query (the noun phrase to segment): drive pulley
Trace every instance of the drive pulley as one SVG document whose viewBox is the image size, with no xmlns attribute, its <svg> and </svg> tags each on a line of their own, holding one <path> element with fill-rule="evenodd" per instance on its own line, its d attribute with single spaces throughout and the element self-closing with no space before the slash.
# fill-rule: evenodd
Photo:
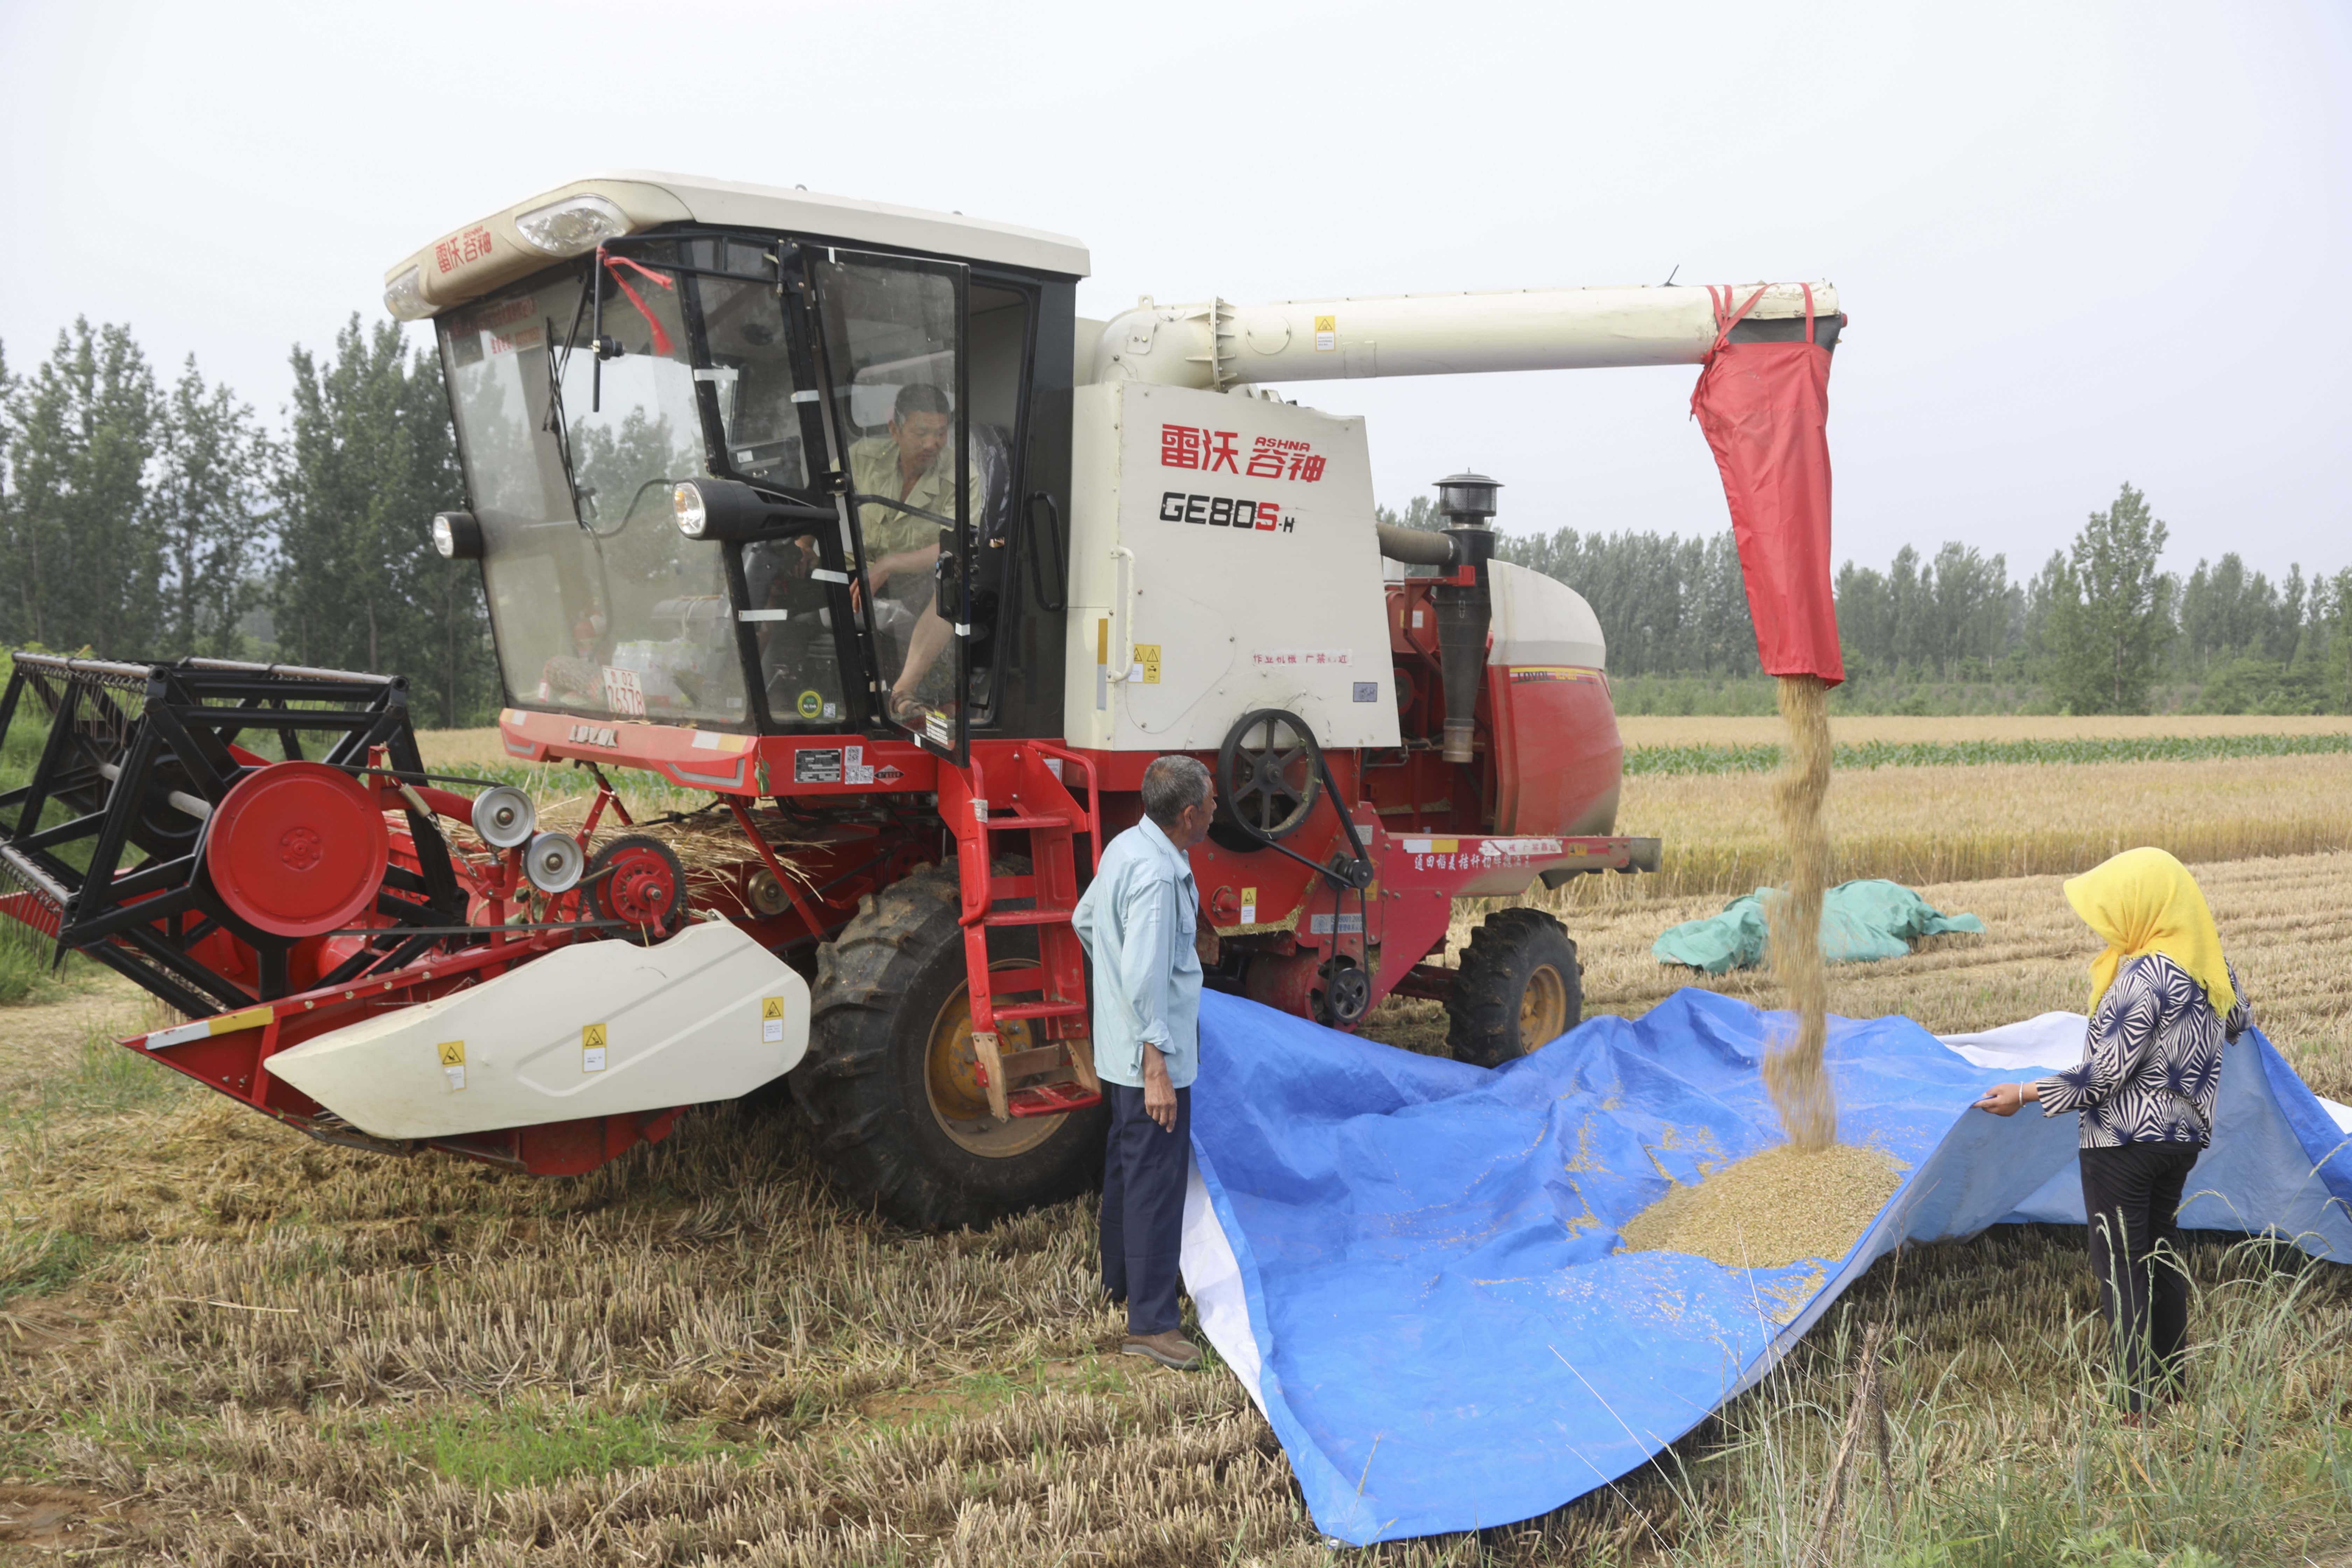
<svg viewBox="0 0 2352 1568">
<path fill-rule="evenodd" d="M 1220 826 L 1233 829 L 1221 820 L 1229 815 L 1243 833 L 1225 847 L 1244 851 L 1288 837 L 1307 823 L 1319 795 L 1323 759 L 1309 725 L 1288 710 L 1267 709 L 1248 711 L 1230 728 L 1220 748 L 1217 776 Z"/>
</svg>

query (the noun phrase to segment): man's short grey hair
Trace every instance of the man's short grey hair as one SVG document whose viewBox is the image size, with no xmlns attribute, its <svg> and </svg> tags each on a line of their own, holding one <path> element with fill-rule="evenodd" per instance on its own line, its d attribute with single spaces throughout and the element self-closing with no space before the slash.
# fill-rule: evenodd
<svg viewBox="0 0 2352 1568">
<path fill-rule="evenodd" d="M 1213 790 L 1210 770 L 1198 759 L 1186 755 L 1173 754 L 1158 757 L 1146 768 L 1141 784 L 1142 801 L 1147 816 L 1164 830 L 1172 828 L 1183 812 L 1210 799 Z"/>
</svg>

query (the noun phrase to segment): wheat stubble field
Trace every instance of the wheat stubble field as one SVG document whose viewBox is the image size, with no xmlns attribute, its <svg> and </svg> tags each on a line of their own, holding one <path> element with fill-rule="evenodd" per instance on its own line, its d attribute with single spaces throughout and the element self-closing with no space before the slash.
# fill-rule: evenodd
<svg viewBox="0 0 2352 1568">
<path fill-rule="evenodd" d="M 1861 1462 L 1822 1561 L 1918 1564 L 2347 1563 L 2352 1530 L 2352 1278 L 2220 1239 L 2194 1247 L 2201 1383 L 2186 1409 L 2146 1433 L 2118 1426 L 2099 1394 L 2089 1281 L 2078 1235 L 2012 1228 L 1884 1260 L 1773 1380 L 1678 1445 L 1671 1461 L 1538 1521 L 1475 1535 L 1334 1553 L 1305 1518 L 1271 1433 L 1228 1373 L 1169 1374 L 1111 1356 L 1119 1320 L 1091 1293 L 1091 1215 L 1072 1204 L 975 1235 L 907 1236 L 835 1205 L 782 1105 L 697 1112 L 669 1142 L 573 1182 L 536 1181 L 436 1157 L 400 1163 L 319 1145 L 151 1069 L 105 1040 L 153 1021 L 135 994 L 89 985 L 0 1012 L 0 1559 L 211 1563 L 1795 1563 L 1812 1536 L 1822 1473 L 1845 1426 L 1864 1323 L 1888 1327 L 1889 1469 Z M 2342 756 L 2074 766 L 1894 769 L 1841 778 L 1831 797 L 1834 831 L 1956 868 L 1921 882 L 1931 902 L 1982 915 L 1990 931 L 1872 968 L 1832 971 L 1832 1007 L 1852 1015 L 1902 1011 L 1947 1031 L 2080 1005 L 2090 941 L 2062 904 L 2052 856 L 2202 832 L 2200 873 L 2268 1033 L 2322 1093 L 2352 1099 L 2352 777 Z M 1582 944 L 1589 1009 L 1638 1013 L 1681 982 L 1648 957 L 1656 931 L 1748 889 L 1763 793 L 1753 777 L 1629 779 L 1624 828 L 1665 833 L 1686 874 L 1580 884 L 1557 905 Z M 1427 1005 L 1392 1004 L 1371 1032 L 1418 1049 L 1443 1046 Z M 1767 1000 L 1761 979 L 1729 976 L 1717 988 Z"/>
</svg>

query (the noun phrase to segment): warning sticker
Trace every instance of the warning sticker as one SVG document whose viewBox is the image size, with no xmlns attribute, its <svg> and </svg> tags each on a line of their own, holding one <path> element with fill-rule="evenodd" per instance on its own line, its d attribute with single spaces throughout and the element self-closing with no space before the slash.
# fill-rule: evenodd
<svg viewBox="0 0 2352 1568">
<path fill-rule="evenodd" d="M 1255 924 L 1257 920 L 1257 900 L 1258 889 L 1255 887 L 1245 887 L 1241 889 L 1239 924 Z"/>
<path fill-rule="evenodd" d="M 607 1036 L 607 1026 L 603 1023 L 583 1026 L 582 1036 L 583 1054 L 583 1072 L 599 1072 L 604 1069 Z"/>
<path fill-rule="evenodd" d="M 1129 679 L 1146 684 L 1160 684 L 1160 674 L 1161 645 L 1138 643 L 1133 647 L 1134 661 L 1130 670 Z"/>
<path fill-rule="evenodd" d="M 439 1043 L 436 1048 L 439 1061 L 453 1090 L 462 1090 L 465 1087 L 465 1046 L 462 1040 Z"/>
<path fill-rule="evenodd" d="M 839 784 L 843 782 L 843 751 L 839 748 L 804 748 L 796 750 L 793 755 L 793 779 L 796 784 Z"/>
<path fill-rule="evenodd" d="M 762 997 L 762 1016 L 761 1037 L 763 1043 L 779 1044 L 783 1041 L 784 1023 L 783 997 L 779 996 Z"/>
<path fill-rule="evenodd" d="M 1315 347 L 1318 352 L 1331 352 L 1336 350 L 1336 317 L 1332 315 L 1317 315 L 1314 323 Z"/>
</svg>

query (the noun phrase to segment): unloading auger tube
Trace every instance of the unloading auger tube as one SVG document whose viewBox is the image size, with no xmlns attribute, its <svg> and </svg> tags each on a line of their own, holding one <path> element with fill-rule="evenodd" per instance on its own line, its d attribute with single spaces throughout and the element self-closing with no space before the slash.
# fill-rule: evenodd
<svg viewBox="0 0 2352 1568">
<path fill-rule="evenodd" d="M 1126 380 L 1216 390 L 1243 385 L 1375 377 L 1701 363 L 1718 336 L 1715 310 L 1706 288 L 1660 284 L 1333 299 L 1234 305 L 1220 300 L 1162 307 L 1148 300 L 1104 323 L 1088 363 L 1081 354 L 1080 380 Z M 1801 337 L 1810 305 L 1819 342 L 1833 348 L 1842 320 L 1834 284 L 1733 284 L 1730 294 L 1739 304 L 1759 295 L 1731 333 L 1735 342 Z"/>
</svg>

